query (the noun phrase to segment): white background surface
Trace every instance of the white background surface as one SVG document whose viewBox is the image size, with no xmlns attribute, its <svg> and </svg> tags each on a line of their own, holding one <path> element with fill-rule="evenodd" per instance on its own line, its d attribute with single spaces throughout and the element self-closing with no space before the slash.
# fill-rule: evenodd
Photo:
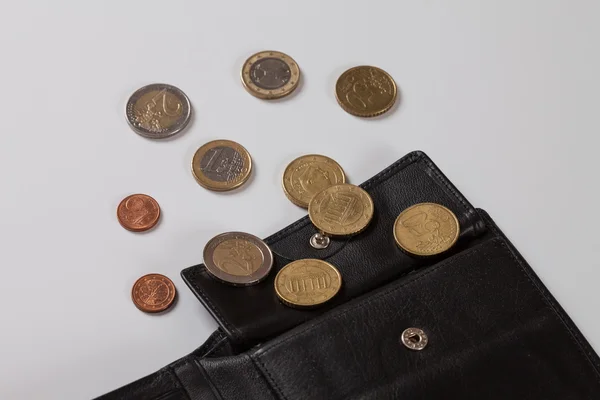
<svg viewBox="0 0 600 400">
<path fill-rule="evenodd" d="M 600 2 L 594 0 L 416 1 L 178 1 L 20 1 L 4 1 L 0 21 L 1 83 L 0 184 L 0 277 L 0 399 L 77 399 L 95 397 L 152 372 L 199 346 L 216 325 L 178 276 L 181 269 L 200 262 L 202 249 L 208 238 L 228 230 L 243 230 L 265 237 L 305 214 L 286 199 L 280 187 L 281 172 L 290 160 L 305 153 L 321 153 L 337 159 L 354 183 L 362 182 L 413 149 L 424 149 L 475 206 L 488 209 L 596 348 L 600 349 L 599 185 Z M 124 118 L 125 101 L 135 89 L 152 82 L 172 83 L 188 93 L 196 116 L 186 132 L 169 141 L 147 141 L 130 130 Z M 364 120 L 349 116 L 336 103 L 333 87 L 343 70 L 362 63 L 379 66 L 394 76 L 402 95 L 400 105 L 382 119 Z M 218 137 L 238 141 L 251 152 L 257 169 L 246 188 L 233 194 L 212 194 L 196 184 L 190 172 L 190 158 L 199 146 Z M 238 72 L 247 56 L 264 49 L 278 49 L 294 57 L 302 69 L 303 83 L 296 95 L 279 103 L 253 99 L 241 86 Z M 174 280 L 180 294 L 178 305 L 165 316 L 149 316 L 138 311 L 130 301 L 130 287 L 141 274 L 160 272 Z M 162 223 L 149 234 L 133 234 L 119 227 L 114 210 L 123 197 L 136 192 L 151 194 L 163 207 Z"/>
</svg>

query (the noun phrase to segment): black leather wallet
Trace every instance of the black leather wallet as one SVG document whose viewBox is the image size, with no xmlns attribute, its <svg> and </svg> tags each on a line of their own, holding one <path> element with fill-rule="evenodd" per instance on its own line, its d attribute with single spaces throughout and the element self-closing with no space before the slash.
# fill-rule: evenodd
<svg viewBox="0 0 600 400">
<path fill-rule="evenodd" d="M 362 185 L 371 194 L 375 207 L 374 219 L 363 233 L 347 239 L 333 239 L 328 249 L 318 250 L 310 246 L 309 239 L 317 231 L 306 217 L 265 239 L 275 255 L 274 272 L 258 285 L 243 288 L 227 286 L 211 278 L 202 264 L 182 270 L 182 278 L 219 323 L 220 328 L 197 350 L 153 374 L 101 397 L 105 400 L 120 399 L 202 400 L 257 399 L 307 400 L 312 399 L 600 399 L 600 360 L 578 329 L 517 251 L 485 212 L 472 206 L 423 152 L 412 152 Z M 395 243 L 392 230 L 395 219 L 404 208 L 420 202 L 435 202 L 448 207 L 459 219 L 461 232 L 458 242 L 451 250 L 436 258 L 413 258 L 402 252 Z M 289 262 L 303 258 L 322 258 L 335 265 L 343 276 L 343 288 L 331 302 L 318 309 L 302 310 L 287 307 L 278 300 L 273 288 L 274 274 Z M 425 349 L 414 351 L 402 343 L 401 335 L 408 328 L 417 328 L 428 336 Z"/>
</svg>

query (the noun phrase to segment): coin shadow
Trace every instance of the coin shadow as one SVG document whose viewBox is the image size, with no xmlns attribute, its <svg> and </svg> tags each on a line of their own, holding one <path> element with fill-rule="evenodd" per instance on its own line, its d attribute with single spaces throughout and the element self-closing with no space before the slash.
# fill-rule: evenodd
<svg viewBox="0 0 600 400">
<path fill-rule="evenodd" d="M 281 103 L 289 101 L 293 99 L 298 96 L 300 92 L 303 88 L 305 84 L 305 76 L 302 74 L 297 86 L 296 86 L 295 90 L 288 95 L 281 98 L 276 99 L 272 99 L 266 100 L 267 102 L 272 103 Z"/>
</svg>

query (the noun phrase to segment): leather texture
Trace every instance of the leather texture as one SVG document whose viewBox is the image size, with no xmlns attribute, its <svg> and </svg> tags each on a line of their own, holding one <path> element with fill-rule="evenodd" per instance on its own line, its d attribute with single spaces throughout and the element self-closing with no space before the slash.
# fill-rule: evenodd
<svg viewBox="0 0 600 400">
<path fill-rule="evenodd" d="M 600 399 L 600 359 L 558 303 L 485 211 L 473 208 L 427 157 L 420 151 L 408 155 L 363 185 L 374 199 L 376 215 L 368 230 L 349 240 L 335 241 L 333 246 L 321 253 L 307 244 L 314 231 L 309 221 L 303 219 L 267 239 L 276 256 L 276 265 L 268 281 L 251 288 L 231 288 L 208 279 L 202 265 L 185 269 L 182 274 L 189 286 L 222 326 L 198 350 L 153 374 L 101 397 L 105 400 L 128 399 L 206 400 L 407 399 Z M 462 234 L 452 251 L 436 259 L 412 259 L 397 249 L 391 232 L 395 217 L 406 207 L 422 201 L 438 202 L 448 207 L 459 217 Z M 272 276 L 290 260 L 309 257 L 323 258 L 336 265 L 342 274 L 344 288 L 334 303 L 322 309 L 301 312 L 281 306 L 272 291 Z M 409 350 L 400 341 L 401 332 L 410 327 L 421 328 L 430 337 L 426 348 L 420 351 Z"/>
</svg>

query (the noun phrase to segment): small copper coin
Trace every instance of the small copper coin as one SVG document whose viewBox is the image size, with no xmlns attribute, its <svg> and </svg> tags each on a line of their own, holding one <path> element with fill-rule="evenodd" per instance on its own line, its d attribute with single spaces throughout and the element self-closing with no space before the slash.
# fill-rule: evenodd
<svg viewBox="0 0 600 400">
<path fill-rule="evenodd" d="M 137 308 L 144 312 L 151 313 L 155 313 L 165 311 L 173 305 L 176 295 L 176 290 L 172 281 L 164 275 L 158 274 L 148 274 L 138 279 L 133 286 L 132 291 L 132 300 Z"/>
<path fill-rule="evenodd" d="M 160 208 L 157 202 L 150 196 L 143 194 L 133 194 L 122 200 L 117 209 L 117 217 L 120 224 L 129 231 L 138 232 L 146 231 L 154 227 L 157 223 L 160 217 Z"/>
</svg>

